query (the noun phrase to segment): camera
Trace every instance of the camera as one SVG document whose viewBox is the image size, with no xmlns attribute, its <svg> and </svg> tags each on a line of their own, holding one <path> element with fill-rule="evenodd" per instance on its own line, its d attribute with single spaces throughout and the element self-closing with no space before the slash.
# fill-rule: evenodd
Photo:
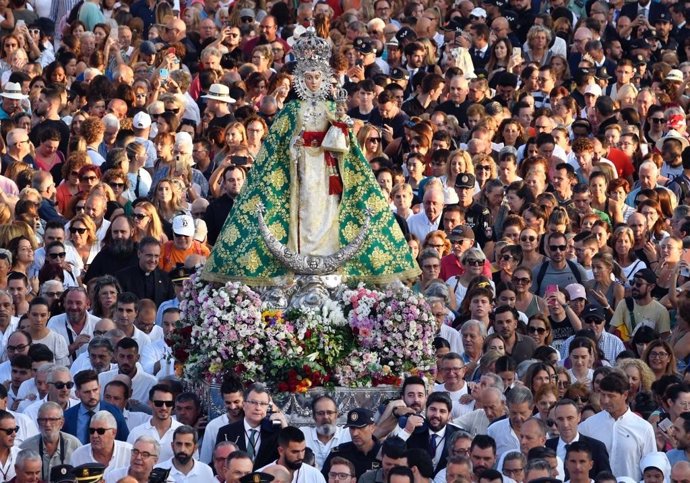
<svg viewBox="0 0 690 483">
<path fill-rule="evenodd" d="M 165 483 L 167 480 L 171 469 L 158 468 L 154 468 L 151 472 L 149 476 L 148 483 Z"/>
</svg>

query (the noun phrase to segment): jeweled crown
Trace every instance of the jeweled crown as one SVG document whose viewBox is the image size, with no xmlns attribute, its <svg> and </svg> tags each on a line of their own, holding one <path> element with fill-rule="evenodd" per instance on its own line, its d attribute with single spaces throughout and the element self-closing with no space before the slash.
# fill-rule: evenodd
<svg viewBox="0 0 690 483">
<path fill-rule="evenodd" d="M 331 47 L 327 41 L 317 36 L 314 28 L 310 27 L 298 38 L 293 47 L 293 52 L 297 61 L 312 63 L 322 63 L 329 64 L 331 53 Z"/>
<path fill-rule="evenodd" d="M 348 100 L 348 94 L 347 90 L 342 88 L 337 88 L 333 93 L 333 99 L 336 103 L 347 102 Z"/>
</svg>

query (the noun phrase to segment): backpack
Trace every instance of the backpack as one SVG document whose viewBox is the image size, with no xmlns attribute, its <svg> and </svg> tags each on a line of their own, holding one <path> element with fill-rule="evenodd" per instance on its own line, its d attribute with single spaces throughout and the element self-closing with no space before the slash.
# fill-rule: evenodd
<svg viewBox="0 0 690 483">
<path fill-rule="evenodd" d="M 680 174 L 674 178 L 668 186 L 674 183 L 678 184 L 681 194 L 679 201 L 678 199 L 678 204 L 683 204 L 685 199 L 690 195 L 690 181 L 684 174 Z"/>
<path fill-rule="evenodd" d="M 536 278 L 537 284 L 537 288 L 535 292 L 537 295 L 540 291 L 542 282 L 545 276 L 548 266 L 549 262 L 547 261 L 542 263 Z M 582 280 L 581 275 L 576 264 L 570 260 L 566 260 L 567 263 L 577 282 L 581 284 Z"/>
</svg>

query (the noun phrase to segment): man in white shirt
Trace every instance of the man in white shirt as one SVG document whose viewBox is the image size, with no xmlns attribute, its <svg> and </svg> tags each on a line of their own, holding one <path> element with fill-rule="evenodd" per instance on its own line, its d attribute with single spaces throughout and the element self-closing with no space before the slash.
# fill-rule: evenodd
<svg viewBox="0 0 690 483">
<path fill-rule="evenodd" d="M 70 463 L 73 467 L 88 463 L 99 463 L 104 465 L 108 468 L 118 468 L 126 465 L 130 462 L 132 445 L 126 442 L 118 441 L 115 438 L 117 430 L 117 423 L 111 412 L 102 410 L 95 413 L 90 422 L 89 427 L 89 443 L 75 450 L 70 459 Z"/>
<path fill-rule="evenodd" d="M 64 300 L 65 313 L 51 317 L 47 327 L 63 337 L 68 346 L 69 353 L 72 361 L 79 354 L 86 351 L 87 345 L 93 334 L 94 325 L 101 319 L 88 313 L 89 303 L 89 299 L 85 289 L 79 287 L 75 287 L 68 290 Z"/>
<path fill-rule="evenodd" d="M 164 336 L 141 348 L 141 357 L 140 361 L 142 366 L 146 372 L 157 377 L 164 377 L 170 375 L 174 375 L 174 365 L 175 361 L 172 355 L 172 350 L 165 341 L 165 337 L 169 336 L 175 329 L 176 325 L 180 318 L 180 312 L 179 308 L 171 307 L 164 311 L 162 318 L 162 329 L 156 325 L 157 330 L 162 330 Z"/>
<path fill-rule="evenodd" d="M 13 415 L 9 411 L 0 410 L 0 472 L 6 482 L 15 477 L 15 469 L 14 467 L 15 459 L 20 450 L 15 444 L 15 440 L 17 433 L 17 424 Z"/>
<path fill-rule="evenodd" d="M 300 429 L 292 426 L 288 426 L 281 429 L 278 435 L 278 450 L 279 458 L 273 463 L 285 467 L 290 473 L 291 479 L 291 483 L 326 483 L 324 477 L 318 469 L 303 462 L 306 448 L 305 436 Z M 265 467 L 258 470 L 263 471 Z"/>
<path fill-rule="evenodd" d="M 140 436 L 135 442 L 131 450 L 131 458 L 128 464 L 117 468 L 110 468 L 105 472 L 104 477 L 105 483 L 115 483 L 126 476 L 130 476 L 138 481 L 148 481 L 152 470 L 158 462 L 158 456 L 160 452 L 160 447 L 157 441 L 147 436 Z"/>
<path fill-rule="evenodd" d="M 437 337 L 441 337 L 450 343 L 450 351 L 460 354 L 464 352 L 462 344 L 462 337 L 458 331 L 445 323 L 449 310 L 443 298 L 431 297 L 426 299 L 427 300 L 436 320 L 437 326 Z"/>
<path fill-rule="evenodd" d="M 102 389 L 118 374 L 123 374 L 128 376 L 132 382 L 132 393 L 131 398 L 141 402 L 148 400 L 149 392 L 157 383 L 157 379 L 149 374 L 146 373 L 139 362 L 139 346 L 135 340 L 126 336 L 118 342 L 115 353 L 118 369 L 109 371 L 99 374 L 99 381 Z"/>
<path fill-rule="evenodd" d="M 244 416 L 243 407 L 243 403 L 244 399 L 242 382 L 238 379 L 233 377 L 226 377 L 221 386 L 220 391 L 227 412 L 211 420 L 207 425 L 205 430 L 200 452 L 200 461 L 207 462 L 211 462 L 212 453 L 216 445 L 216 441 L 219 429 L 224 426 L 242 420 Z"/>
<path fill-rule="evenodd" d="M 71 375 L 69 371 L 66 367 L 59 366 L 55 366 L 48 376 L 48 391 L 47 395 L 44 399 L 38 400 L 25 409 L 24 414 L 35 420 L 37 419 L 39 410 L 43 403 L 48 401 L 55 402 L 65 411 L 71 407 L 81 402 L 77 399 L 71 398 L 71 394 L 74 387 L 74 383 Z"/>
<path fill-rule="evenodd" d="M 311 449 L 315 456 L 316 467 L 320 469 L 331 450 L 341 444 L 346 442 L 351 441 L 349 430 L 336 425 L 338 414 L 337 406 L 333 398 L 327 395 L 321 395 L 315 397 L 312 402 L 312 416 L 316 426 L 305 426 L 301 428 L 306 440 L 306 446 Z"/>
<path fill-rule="evenodd" d="M 28 351 L 32 343 L 31 336 L 26 332 L 17 330 L 12 333 L 7 340 L 7 344 L 5 350 L 8 359 L 0 365 L 0 383 L 4 384 L 10 381 L 12 376 L 11 365 L 11 361 L 16 357 L 22 355 L 28 356 Z"/>
<path fill-rule="evenodd" d="M 408 220 L 408 225 L 410 232 L 416 236 L 419 240 L 424 240 L 427 234 L 434 230 L 438 230 L 444 205 L 445 196 L 442 190 L 438 189 L 430 189 L 424 191 L 423 204 L 423 210 L 416 214 L 411 216 Z"/>
<path fill-rule="evenodd" d="M 104 390 L 104 400 L 120 409 L 127 423 L 127 426 L 130 431 L 136 427 L 149 421 L 151 416 L 150 414 L 139 411 L 131 411 L 127 408 L 129 401 L 129 396 L 131 392 L 130 381 L 128 377 L 123 375 L 119 375 L 114 379 L 108 383 Z"/>
<path fill-rule="evenodd" d="M 465 371 L 465 365 L 464 361 L 460 355 L 456 353 L 451 352 L 443 356 L 440 369 L 444 375 L 444 383 L 434 385 L 434 392 L 444 391 L 448 392 L 453 403 L 453 408 L 451 416 L 454 419 L 468 412 L 470 408 L 460 403 L 460 398 L 468 393 L 468 388 L 464 379 Z"/>
<path fill-rule="evenodd" d="M 49 303 L 45 298 L 38 297 L 31 300 L 29 304 L 28 318 L 30 322 L 29 327 L 29 332 L 31 335 L 33 344 L 45 344 L 54 354 L 55 364 L 67 367 L 70 365 L 68 346 L 64 338 L 46 326 L 50 317 L 50 310 Z"/>
<path fill-rule="evenodd" d="M 632 412 L 627 403 L 630 387 L 627 377 L 622 372 L 616 371 L 603 378 L 600 382 L 601 405 L 603 410 L 580 424 L 579 429 L 581 434 L 600 439 L 607 448 L 610 458 L 612 473 L 618 477 L 627 476 L 637 481 L 641 480 L 642 474 L 639 468 L 639 462 L 645 455 L 656 450 L 656 442 L 654 430 L 651 424 Z"/>
<path fill-rule="evenodd" d="M 153 387 L 150 392 L 149 404 L 153 412 L 150 421 L 134 428 L 129 434 L 128 441 L 130 444 L 136 441 L 139 436 L 146 435 L 151 437 L 160 443 L 161 450 L 159 461 L 165 461 L 170 459 L 174 456 L 172 444 L 174 430 L 183 425 L 172 418 L 172 412 L 174 404 L 173 394 L 168 385 L 158 384 Z"/>
<path fill-rule="evenodd" d="M 36 249 L 34 253 L 34 260 L 30 270 L 31 273 L 38 273 L 45 263 L 45 247 L 51 243 L 58 241 L 65 244 L 65 227 L 60 220 L 54 220 L 46 223 L 43 236 L 44 246 Z M 79 254 L 72 244 L 66 244 L 65 249 L 66 255 L 64 261 L 72 266 L 73 273 L 78 277 L 83 267 L 83 262 Z"/>
<path fill-rule="evenodd" d="M 169 478 L 176 482 L 183 483 L 208 483 L 214 480 L 214 476 L 210 467 L 204 463 L 194 459 L 194 455 L 197 451 L 198 441 L 196 430 L 188 425 L 181 425 L 174 431 L 172 444 L 171 447 L 174 453 L 173 457 L 157 465 L 160 468 L 170 469 Z"/>
<path fill-rule="evenodd" d="M 520 450 L 520 442 L 518 438 L 523 421 L 524 422 L 532 416 L 534 405 L 533 395 L 528 388 L 520 386 L 516 386 L 509 391 L 506 399 L 508 411 L 508 417 L 495 422 L 488 427 L 487 434 L 493 438 L 496 443 L 496 451 L 499 456 L 509 451 Z"/>
<path fill-rule="evenodd" d="M 77 356 L 70 368 L 70 372 L 74 375 L 82 370 L 94 369 L 98 374 L 118 368 L 114 360 L 114 348 L 110 338 L 108 338 L 109 351 L 107 346 L 102 346 L 102 340 L 107 333 L 117 327 L 111 319 L 103 318 L 94 325 L 93 336 L 89 343 L 89 347 L 86 352 Z M 91 349 L 91 344 L 95 344 L 94 349 Z"/>
<path fill-rule="evenodd" d="M 0 290 L 0 354 L 3 359 L 6 357 L 5 347 L 10 336 L 16 329 L 17 323 L 12 321 L 13 309 L 12 296 L 4 290 Z"/>
</svg>

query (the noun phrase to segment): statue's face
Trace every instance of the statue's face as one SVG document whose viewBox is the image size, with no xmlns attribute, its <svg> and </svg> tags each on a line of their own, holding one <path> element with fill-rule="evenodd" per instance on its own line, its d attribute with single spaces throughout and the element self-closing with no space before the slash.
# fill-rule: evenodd
<svg viewBox="0 0 690 483">
<path fill-rule="evenodd" d="M 323 77 L 321 72 L 317 71 L 310 71 L 305 73 L 304 80 L 305 78 L 305 84 L 311 92 L 316 92 L 320 87 L 323 81 Z"/>
</svg>

